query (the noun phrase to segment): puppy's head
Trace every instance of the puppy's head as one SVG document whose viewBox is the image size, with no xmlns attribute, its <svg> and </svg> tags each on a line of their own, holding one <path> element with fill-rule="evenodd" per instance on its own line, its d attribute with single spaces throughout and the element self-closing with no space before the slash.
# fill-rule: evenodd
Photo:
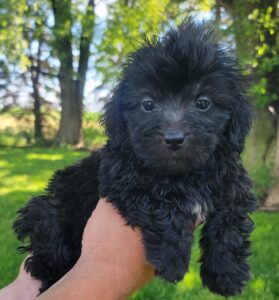
<svg viewBox="0 0 279 300">
<path fill-rule="evenodd" d="M 221 47 L 215 40 L 210 30 L 203 25 L 198 25 L 188 20 L 175 30 L 170 30 L 164 37 L 146 41 L 142 47 L 132 54 L 123 72 L 122 79 L 118 85 L 111 100 L 107 105 L 103 121 L 105 125 L 112 146 L 125 148 L 128 144 L 145 167 L 162 174 L 174 175 L 202 168 L 215 152 L 217 148 L 240 153 L 243 149 L 244 139 L 250 128 L 251 116 L 249 103 L 245 95 L 243 78 L 237 69 L 236 61 L 227 50 Z"/>
</svg>

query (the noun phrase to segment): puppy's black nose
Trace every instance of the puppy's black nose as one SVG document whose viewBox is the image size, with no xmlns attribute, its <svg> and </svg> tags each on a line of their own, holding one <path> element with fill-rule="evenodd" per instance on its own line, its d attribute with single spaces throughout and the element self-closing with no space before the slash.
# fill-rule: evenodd
<svg viewBox="0 0 279 300">
<path fill-rule="evenodd" d="M 178 130 L 174 130 L 172 131 L 167 131 L 164 136 L 164 140 L 166 145 L 170 148 L 174 150 L 175 150 L 182 146 L 185 140 L 185 135 L 182 131 Z"/>
</svg>

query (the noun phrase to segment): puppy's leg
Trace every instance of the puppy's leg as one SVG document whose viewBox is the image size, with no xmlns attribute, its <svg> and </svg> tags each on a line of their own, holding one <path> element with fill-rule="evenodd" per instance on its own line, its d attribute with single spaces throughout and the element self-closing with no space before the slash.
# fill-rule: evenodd
<svg viewBox="0 0 279 300">
<path fill-rule="evenodd" d="M 67 232 L 67 225 L 63 220 L 63 215 L 64 209 L 58 201 L 48 196 L 42 196 L 31 199 L 25 208 L 21 209 L 19 217 L 13 225 L 19 239 L 23 240 L 28 237 L 29 239 L 29 244 L 19 248 L 24 252 L 30 253 L 30 256 L 27 260 L 25 266 L 26 270 L 31 273 L 32 277 L 41 280 L 42 284 L 41 292 L 45 291 L 46 289 L 62 277 L 74 264 L 79 257 L 81 245 L 80 246 L 81 236 L 76 237 L 76 243 L 70 243 L 69 236 L 73 234 L 71 231 L 73 228 L 68 226 L 68 235 Z"/>
<path fill-rule="evenodd" d="M 215 211 L 209 217 L 202 231 L 202 235 L 200 243 L 202 249 L 201 266 L 201 273 L 203 284 L 208 287 L 211 291 L 224 296 L 228 296 L 235 295 L 241 292 L 245 282 L 249 279 L 250 275 L 247 260 L 249 253 L 249 235 L 253 229 L 253 224 L 247 214 L 251 211 L 255 209 L 256 200 L 250 192 L 251 185 L 248 178 L 245 173 L 244 168 L 238 170 L 238 177 L 231 179 L 230 185 L 223 186 L 227 189 L 223 194 L 224 198 L 219 200 Z"/>
<path fill-rule="evenodd" d="M 224 296 L 228 296 L 235 295 L 241 292 L 245 282 L 249 279 L 249 267 L 246 259 L 249 254 L 248 250 L 249 246 L 248 236 L 252 229 L 252 222 L 246 214 L 235 211 L 220 211 L 211 216 L 203 228 L 201 242 L 200 242 L 203 253 L 201 259 L 201 273 L 203 284 L 208 287 L 211 291 Z"/>
<path fill-rule="evenodd" d="M 143 227 L 143 234 L 147 260 L 154 265 L 158 276 L 170 282 L 174 282 L 175 283 L 183 279 L 184 276 L 188 270 L 191 252 L 191 246 L 193 238 L 193 226 L 189 224 L 188 226 L 183 222 L 184 225 L 180 226 L 176 226 L 171 222 L 164 222 L 164 227 L 162 223 L 156 223 L 153 219 L 152 228 L 147 229 Z"/>
</svg>

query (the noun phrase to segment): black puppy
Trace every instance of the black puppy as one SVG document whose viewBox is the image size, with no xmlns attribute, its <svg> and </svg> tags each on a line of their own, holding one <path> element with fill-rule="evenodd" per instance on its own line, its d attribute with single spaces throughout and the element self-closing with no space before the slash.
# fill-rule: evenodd
<svg viewBox="0 0 279 300">
<path fill-rule="evenodd" d="M 256 201 L 251 191 L 251 183 L 241 163 L 240 156 L 251 121 L 251 109 L 245 94 L 245 83 L 238 69 L 236 61 L 228 52 L 217 43 L 205 26 L 186 21 L 176 30 L 170 30 L 164 37 L 145 42 L 140 49 L 131 55 L 122 75 L 121 79 L 105 109 L 103 120 L 109 138 L 105 147 L 74 165 L 56 172 L 48 187 L 44 196 L 34 198 L 22 209 L 14 227 L 20 241 L 29 236 L 30 243 L 20 249 L 32 253 L 26 264 L 26 269 L 43 282 L 42 292 L 72 268 L 80 255 L 83 230 L 100 197 L 107 197 L 131 226 L 141 226 L 147 259 L 154 265 L 157 275 L 171 282 L 176 282 L 182 279 L 188 269 L 194 225 L 198 219 L 205 220 L 200 245 L 202 250 L 201 265 L 201 276 L 204 285 L 214 292 L 226 296 L 239 294 L 250 274 L 247 259 L 249 252 L 249 235 L 252 229 L 252 223 L 247 214 L 255 209 Z"/>
</svg>

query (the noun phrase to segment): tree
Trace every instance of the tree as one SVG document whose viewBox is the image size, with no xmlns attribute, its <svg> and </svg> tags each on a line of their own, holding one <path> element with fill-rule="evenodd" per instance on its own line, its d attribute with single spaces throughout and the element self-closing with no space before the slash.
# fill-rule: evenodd
<svg viewBox="0 0 279 300">
<path fill-rule="evenodd" d="M 85 13 L 76 15 L 74 13 L 74 5 L 70 0 L 51 0 L 52 7 L 55 20 L 54 31 L 55 40 L 53 45 L 60 63 L 59 79 L 61 94 L 61 117 L 58 135 L 58 141 L 73 145 L 82 142 L 82 122 L 83 100 L 84 88 L 88 66 L 88 61 L 90 54 L 90 45 L 93 38 L 95 17 L 94 10 L 95 5 L 94 0 L 89 0 Z M 73 29 L 76 20 L 80 20 L 80 24 L 81 30 L 78 42 L 79 46 L 78 66 L 75 70 L 74 66 L 74 56 L 73 51 L 76 45 L 74 44 L 76 40 L 73 35 Z M 80 5 L 82 3 L 76 3 Z"/>
<path fill-rule="evenodd" d="M 279 76 L 278 78 L 279 70 L 279 15 L 278 0 L 268 0 L 266 1 L 262 1 L 259 12 L 258 22 L 262 29 L 261 41 L 261 45 L 258 49 L 258 53 L 261 50 L 259 59 L 260 59 L 259 73 L 265 78 L 266 95 L 265 103 L 269 108 L 277 123 L 277 133 L 275 136 L 276 145 L 273 175 L 275 182 L 274 186 L 270 189 L 265 205 L 271 207 L 275 206 L 279 207 Z"/>
<path fill-rule="evenodd" d="M 1 30 L 1 35 L 2 39 L 0 43 L 4 55 L 4 59 L 8 69 L 13 69 L 10 73 L 13 78 L 21 79 L 20 85 L 31 86 L 30 95 L 33 99 L 34 125 L 34 136 L 36 141 L 44 140 L 41 107 L 42 97 L 40 92 L 42 85 L 40 81 L 41 76 L 49 75 L 45 70 L 49 68 L 47 58 L 42 58 L 43 53 L 45 57 L 45 52 L 50 52 L 48 45 L 49 31 L 47 27 L 47 19 L 49 8 L 48 2 L 44 0 L 22 0 L 18 1 L 4 1 L 2 5 L 3 20 Z M 8 86 L 15 90 L 15 94 L 19 94 L 21 90 L 20 86 L 15 88 L 15 84 L 14 80 L 10 80 Z M 9 91 L 2 97 L 7 97 L 9 94 Z M 17 41 L 16 45 L 14 42 L 15 38 Z"/>
<path fill-rule="evenodd" d="M 57 137 L 60 142 L 71 144 L 77 144 L 82 141 L 82 118 L 84 86 L 88 67 L 88 61 L 90 54 L 90 47 L 94 31 L 95 14 L 94 13 L 94 0 L 89 0 L 87 6 L 84 5 L 84 1 L 78 0 L 35 0 L 13 0 L 0 2 L 0 11 L 3 18 L 0 22 L 0 50 L 2 50 L 9 62 L 16 64 L 23 77 L 32 84 L 32 91 L 31 95 L 34 99 L 35 131 L 35 136 L 38 140 L 42 138 L 42 126 L 41 103 L 42 98 L 40 91 L 42 83 L 40 79 L 43 76 L 48 79 L 57 73 L 51 66 L 43 54 L 43 48 L 53 62 L 57 57 L 60 63 L 59 78 L 61 105 L 61 119 Z M 55 22 L 54 26 L 51 25 L 51 9 L 53 12 Z M 78 65 L 76 68 L 76 61 L 78 61 Z M 78 58 L 75 56 L 78 51 Z M 16 44 L 13 42 L 17 40 Z"/>
<path fill-rule="evenodd" d="M 34 136 L 36 141 L 40 141 L 44 140 L 42 115 L 41 108 L 42 103 L 42 99 L 40 91 L 41 88 L 40 79 L 43 74 L 46 75 L 46 72 L 43 71 L 42 65 L 47 66 L 47 59 L 42 60 L 42 54 L 43 46 L 48 44 L 47 35 L 48 35 L 47 28 L 47 16 L 46 11 L 49 11 L 49 7 L 47 2 L 43 0 L 27 0 L 27 9 L 24 15 L 23 35 L 28 46 L 25 52 L 26 55 L 29 60 L 27 71 L 30 75 L 32 90 L 31 95 L 33 98 L 33 110 L 35 119 L 34 122 Z"/>
<path fill-rule="evenodd" d="M 233 22 L 233 32 L 236 42 L 238 55 L 241 59 L 241 64 L 247 67 L 248 74 L 253 80 L 251 92 L 255 99 L 257 108 L 256 121 L 256 126 L 254 126 L 255 143 L 259 144 L 264 142 L 268 145 L 265 148 L 263 157 L 266 157 L 266 153 L 272 143 L 268 142 L 269 138 L 258 142 L 256 129 L 262 127 L 266 119 L 264 111 L 271 110 L 273 114 L 268 117 L 269 121 L 275 125 L 275 134 L 271 134 L 271 138 L 277 138 L 276 147 L 276 151 L 273 174 L 276 180 L 275 186 L 270 191 L 266 203 L 268 205 L 279 205 L 279 121 L 279 79 L 278 75 L 279 71 L 279 58 L 278 11 L 278 0 L 253 1 L 231 0 L 219 0 L 218 3 L 223 6 L 230 15 Z M 275 119 L 275 123 L 272 120 L 272 115 Z"/>
</svg>

